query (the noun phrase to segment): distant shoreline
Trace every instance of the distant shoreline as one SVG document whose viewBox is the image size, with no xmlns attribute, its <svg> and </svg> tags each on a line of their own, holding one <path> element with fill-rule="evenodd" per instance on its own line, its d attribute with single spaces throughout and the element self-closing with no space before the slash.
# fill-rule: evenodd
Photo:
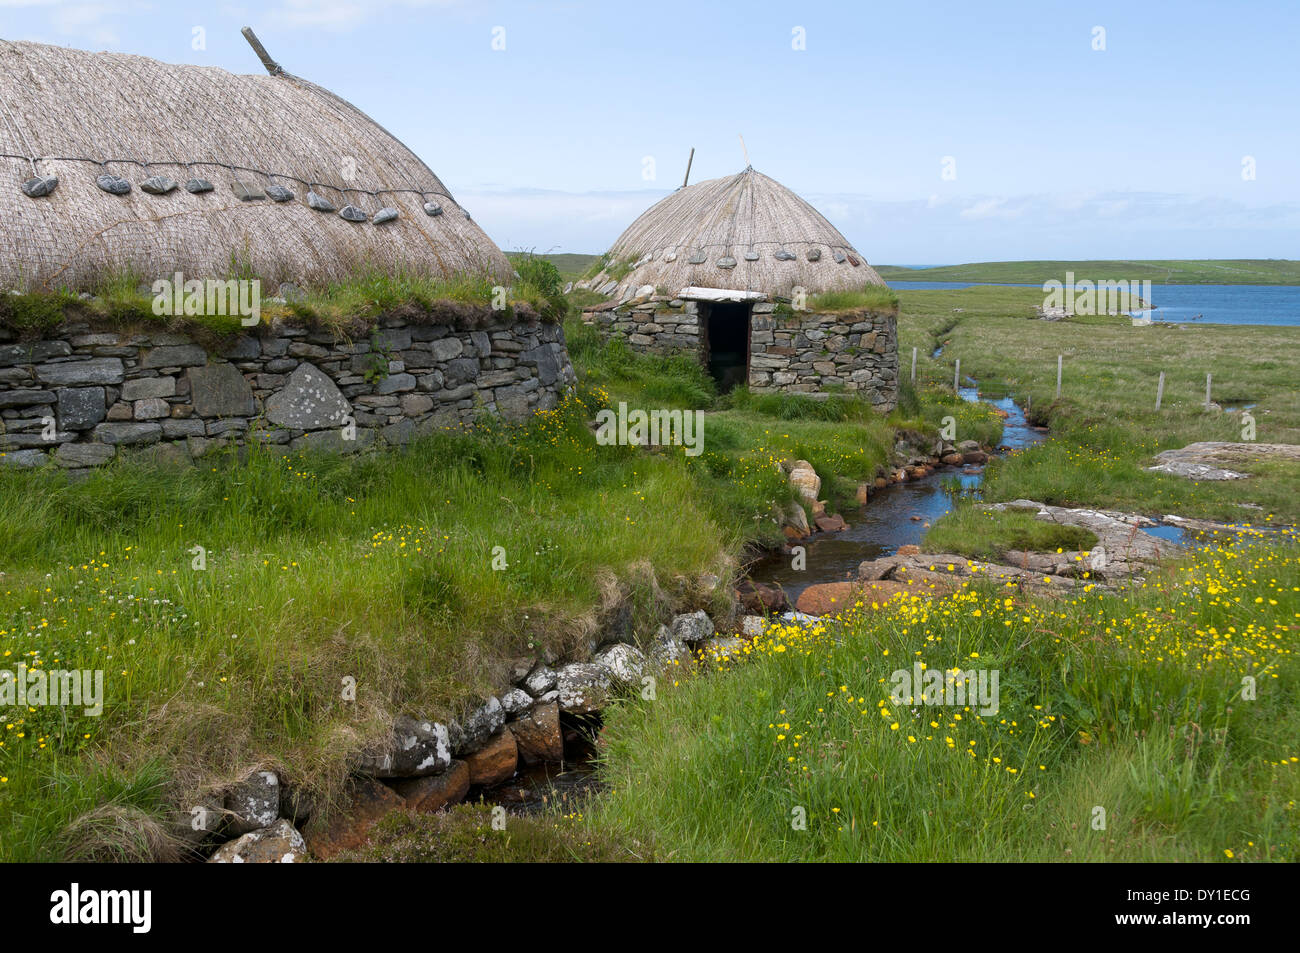
<svg viewBox="0 0 1300 953">
<path fill-rule="evenodd" d="M 954 281 L 1037 284 L 1053 279 L 1063 280 L 1066 272 L 1073 272 L 1076 280 L 1149 280 L 1158 284 L 1267 285 L 1300 285 L 1300 261 L 1281 259 L 1206 259 L 1202 260 L 1061 260 L 990 262 L 920 268 L 891 265 L 876 265 L 876 270 L 885 280 Z"/>
</svg>

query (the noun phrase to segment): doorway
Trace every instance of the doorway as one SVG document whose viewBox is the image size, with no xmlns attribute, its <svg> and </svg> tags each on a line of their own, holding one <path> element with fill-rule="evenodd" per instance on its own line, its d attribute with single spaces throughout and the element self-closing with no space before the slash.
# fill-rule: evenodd
<svg viewBox="0 0 1300 953">
<path fill-rule="evenodd" d="M 717 383 L 720 394 L 747 384 L 751 327 L 750 304 L 735 302 L 700 303 L 702 321 L 704 357 L 709 373 Z"/>
</svg>

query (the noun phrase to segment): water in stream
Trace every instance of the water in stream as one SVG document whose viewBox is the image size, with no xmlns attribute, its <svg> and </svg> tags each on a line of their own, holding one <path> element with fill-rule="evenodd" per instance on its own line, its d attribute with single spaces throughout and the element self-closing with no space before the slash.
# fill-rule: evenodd
<svg viewBox="0 0 1300 953">
<path fill-rule="evenodd" d="M 930 525 L 953 507 L 952 481 L 956 477 L 962 492 L 976 491 L 983 479 L 983 467 L 944 468 L 920 480 L 893 484 L 878 492 L 856 513 L 844 514 L 851 529 L 804 542 L 807 553 L 806 569 L 792 570 L 790 558 L 782 556 L 766 559 L 750 570 L 754 580 L 782 587 L 792 604 L 804 589 L 815 584 L 855 580 L 860 562 L 893 554 L 900 546 L 919 543 Z M 1022 409 L 1009 397 L 983 400 L 1006 414 L 999 453 L 1023 449 L 1045 440 L 1045 433 L 1029 424 Z M 969 401 L 981 401 L 976 385 L 959 389 L 962 397 Z"/>
</svg>

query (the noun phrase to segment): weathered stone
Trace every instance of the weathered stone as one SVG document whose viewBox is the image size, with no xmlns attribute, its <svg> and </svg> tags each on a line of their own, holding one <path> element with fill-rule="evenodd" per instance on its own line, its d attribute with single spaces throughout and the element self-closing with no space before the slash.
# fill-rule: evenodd
<svg viewBox="0 0 1300 953">
<path fill-rule="evenodd" d="M 701 642 L 713 635 L 715 631 L 714 625 L 706 613 L 701 610 L 693 613 L 675 616 L 671 624 L 671 633 L 674 638 L 687 643 Z"/>
<path fill-rule="evenodd" d="M 526 690 L 515 688 L 501 695 L 501 704 L 508 718 L 517 716 L 532 706 L 533 698 Z"/>
<path fill-rule="evenodd" d="M 504 725 L 506 716 L 505 711 L 499 699 L 494 696 L 488 699 L 465 718 L 461 728 L 461 736 L 455 748 L 457 755 L 470 753 L 479 749 Z"/>
<path fill-rule="evenodd" d="M 8 450 L 0 449 L 0 466 L 5 466 L 19 468 L 34 468 L 45 464 L 49 461 L 47 455 L 42 450 L 28 449 Z"/>
<path fill-rule="evenodd" d="M 354 205 L 348 204 L 343 207 L 339 212 L 339 216 L 347 221 L 356 223 L 365 222 L 368 217 L 364 211 Z"/>
<path fill-rule="evenodd" d="M 52 404 L 56 402 L 56 394 L 52 391 L 29 389 L 17 389 L 19 390 L 6 391 L 0 390 L 0 409 L 4 409 L 16 407 L 29 407 Z"/>
<path fill-rule="evenodd" d="M 400 716 L 395 720 L 393 739 L 387 749 L 376 753 L 366 752 L 354 758 L 352 764 L 353 770 L 378 777 L 413 777 L 439 773 L 451 763 L 451 748 L 448 728 L 440 723 L 416 720 L 407 716 Z"/>
<path fill-rule="evenodd" d="M 563 760 L 563 737 L 560 729 L 559 706 L 557 701 L 551 700 L 540 703 L 511 723 L 511 730 L 516 740 L 519 756 L 527 764 L 546 762 L 559 762 Z"/>
<path fill-rule="evenodd" d="M 162 419 L 168 417 L 170 413 L 170 406 L 167 401 L 160 398 L 146 398 L 133 402 L 133 416 L 135 420 L 141 421 Z"/>
<path fill-rule="evenodd" d="M 348 788 L 348 804 L 345 809 L 334 811 L 324 817 L 313 817 L 302 832 L 312 857 L 322 860 L 329 860 L 341 851 L 358 847 L 365 843 L 372 826 L 392 811 L 404 807 L 405 802 L 397 793 L 378 781 L 365 777 L 352 779 Z"/>
<path fill-rule="evenodd" d="M 555 688 L 557 683 L 558 673 L 543 663 L 539 663 L 527 676 L 522 683 L 525 689 L 534 697 L 538 697 Z"/>
<path fill-rule="evenodd" d="M 51 175 L 39 175 L 22 182 L 21 189 L 24 194 L 32 198 L 48 196 L 56 189 L 59 183 L 57 176 Z"/>
<path fill-rule="evenodd" d="M 140 183 L 140 189 L 147 193 L 155 195 L 165 195 L 178 188 L 178 183 L 169 177 L 162 175 L 155 175 L 147 178 Z"/>
<path fill-rule="evenodd" d="M 76 468 L 98 466 L 106 463 L 113 458 L 116 452 L 115 447 L 100 443 L 64 443 L 54 452 L 54 459 L 59 465 L 69 468 Z"/>
<path fill-rule="evenodd" d="M 388 785 L 404 799 L 407 808 L 424 813 L 432 813 L 462 801 L 468 792 L 471 784 L 469 765 L 464 760 L 453 760 L 447 769 L 437 774 L 419 778 L 394 780 Z"/>
<path fill-rule="evenodd" d="M 158 423 L 103 423 L 96 426 L 93 432 L 94 439 L 103 443 L 115 445 L 141 445 L 155 443 L 162 437 L 162 429 Z"/>
<path fill-rule="evenodd" d="M 690 650 L 684 641 L 676 637 L 668 627 L 661 625 L 649 647 L 649 662 L 655 669 L 661 669 L 688 664 L 692 657 Z"/>
<path fill-rule="evenodd" d="M 149 349 L 142 361 L 140 366 L 145 369 L 168 367 L 202 366 L 207 363 L 207 354 L 202 346 L 191 344 L 161 346 Z"/>
<path fill-rule="evenodd" d="M 612 674 L 615 683 L 623 687 L 630 687 L 638 684 L 644 671 L 646 659 L 643 653 L 634 646 L 623 643 L 615 643 L 600 650 L 593 658 L 594 663 L 608 668 Z"/>
<path fill-rule="evenodd" d="M 518 759 L 517 743 L 510 727 L 504 727 L 485 743 L 482 748 L 468 756 L 466 760 L 469 767 L 471 783 L 476 785 L 491 786 L 506 780 L 514 775 Z"/>
<path fill-rule="evenodd" d="M 397 209 L 390 207 L 384 207 L 375 213 L 373 220 L 374 225 L 380 225 L 395 220 L 399 217 L 399 213 Z"/>
<path fill-rule="evenodd" d="M 266 186 L 265 191 L 266 195 L 275 202 L 279 203 L 291 201 L 295 197 L 293 191 L 284 186 L 276 184 Z"/>
<path fill-rule="evenodd" d="M 563 711 L 580 714 L 598 711 L 608 703 L 613 680 L 612 672 L 604 666 L 588 662 L 568 664 L 559 670 L 557 682 L 560 706 Z"/>
<path fill-rule="evenodd" d="M 88 360 L 38 365 L 35 369 L 36 376 L 42 383 L 64 386 L 71 386 L 105 384 L 116 384 L 122 382 L 124 374 L 124 368 L 121 358 L 93 358 Z"/>
<path fill-rule="evenodd" d="M 71 430 L 85 430 L 90 428 L 104 420 L 107 412 L 104 389 L 100 387 L 86 387 L 82 388 L 59 388 L 58 393 L 57 415 L 60 428 Z"/>
<path fill-rule="evenodd" d="M 310 208 L 323 212 L 334 212 L 336 208 L 333 203 L 319 195 L 310 189 L 307 194 L 307 202 Z"/>
<path fill-rule="evenodd" d="M 105 192 L 116 195 L 124 195 L 129 193 L 132 187 L 129 181 L 123 177 L 111 174 L 102 174 L 96 177 L 96 185 Z"/>
<path fill-rule="evenodd" d="M 217 363 L 189 369 L 186 374 L 190 385 L 191 400 L 198 415 L 205 417 L 226 417 L 249 416 L 255 413 L 256 403 L 251 388 L 243 374 L 231 363 Z"/>
<path fill-rule="evenodd" d="M 130 379 L 124 382 L 121 389 L 121 399 L 125 401 L 133 401 L 148 398 L 164 398 L 174 396 L 176 392 L 176 378 L 169 376 Z"/>
<path fill-rule="evenodd" d="M 225 791 L 224 802 L 230 830 L 237 834 L 268 827 L 279 817 L 280 783 L 276 773 L 268 770 L 255 770 Z"/>
<path fill-rule="evenodd" d="M 212 182 L 204 178 L 199 177 L 195 177 L 187 180 L 184 186 L 185 190 L 192 194 L 204 194 L 214 191 L 215 187 Z"/>
<path fill-rule="evenodd" d="M 379 382 L 375 389 L 375 394 L 384 395 L 415 390 L 416 380 L 414 376 L 406 373 L 391 374 Z"/>
<path fill-rule="evenodd" d="M 237 839 L 221 846 L 209 859 L 209 863 L 300 863 L 310 861 L 306 841 L 287 819 L 280 819 L 268 827 L 245 834 Z"/>
<path fill-rule="evenodd" d="M 345 417 L 351 413 L 351 407 L 336 385 L 326 374 L 310 363 L 302 363 L 291 374 L 284 388 L 266 401 L 266 417 L 275 425 L 294 429 L 315 430 L 341 426 Z"/>
</svg>

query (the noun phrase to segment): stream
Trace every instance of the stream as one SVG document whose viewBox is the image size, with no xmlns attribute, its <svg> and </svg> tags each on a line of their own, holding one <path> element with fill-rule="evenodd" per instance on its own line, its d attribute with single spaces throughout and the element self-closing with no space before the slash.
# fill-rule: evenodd
<svg viewBox="0 0 1300 953">
<path fill-rule="evenodd" d="M 856 515 L 846 514 L 849 530 L 804 541 L 807 557 L 805 570 L 792 570 L 789 556 L 770 556 L 753 566 L 749 575 L 756 581 L 782 587 L 792 605 L 807 586 L 824 583 L 855 580 L 860 562 L 894 554 L 902 545 L 919 544 L 931 524 L 953 508 L 954 479 L 961 492 L 977 494 L 983 478 L 983 466 L 971 465 L 941 469 L 921 480 L 892 484 L 874 494 Z M 963 399 L 974 402 L 982 401 L 1006 413 L 1001 441 L 996 451 L 999 456 L 1043 442 L 1046 433 L 1029 425 L 1024 412 L 1010 397 L 981 398 L 976 384 L 959 388 Z"/>
</svg>

